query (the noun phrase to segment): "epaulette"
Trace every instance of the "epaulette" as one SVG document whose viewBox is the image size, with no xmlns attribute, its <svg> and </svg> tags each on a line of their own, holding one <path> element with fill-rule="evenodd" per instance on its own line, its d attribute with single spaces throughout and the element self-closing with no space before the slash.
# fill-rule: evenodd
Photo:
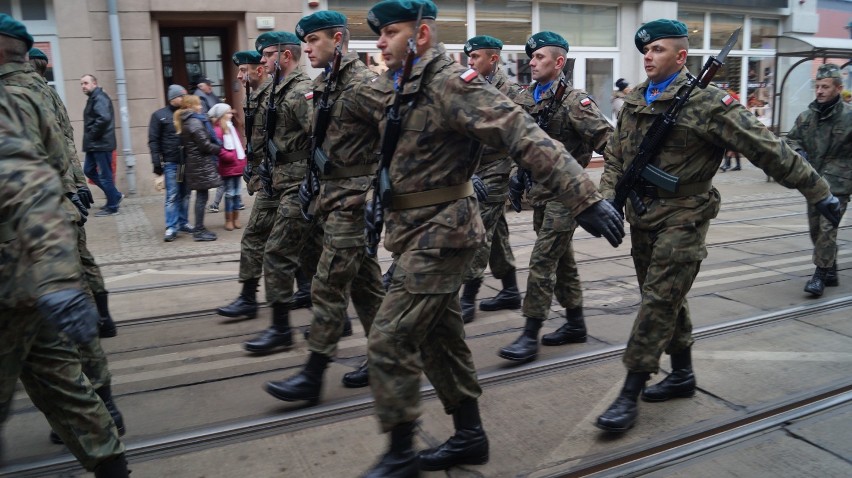
<svg viewBox="0 0 852 478">
<path fill-rule="evenodd" d="M 470 68 L 464 72 L 460 75 L 460 77 L 465 83 L 469 83 L 475 78 L 478 76 L 478 71 L 472 68 Z"/>
</svg>

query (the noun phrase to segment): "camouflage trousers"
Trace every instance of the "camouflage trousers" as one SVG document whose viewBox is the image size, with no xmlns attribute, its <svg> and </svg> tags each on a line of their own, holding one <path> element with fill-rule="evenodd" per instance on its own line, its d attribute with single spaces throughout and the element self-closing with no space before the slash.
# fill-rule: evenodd
<svg viewBox="0 0 852 478">
<path fill-rule="evenodd" d="M 508 228 L 505 218 L 505 202 L 481 202 L 479 205 L 481 218 L 486 229 L 486 237 L 484 242 L 476 251 L 470 268 L 465 278 L 465 282 L 483 278 L 485 269 L 490 263 L 493 275 L 499 279 L 506 275 L 508 271 L 514 269 L 514 257 L 508 243 Z"/>
<path fill-rule="evenodd" d="M 278 203 L 278 198 L 270 198 L 261 189 L 257 194 L 248 222 L 245 226 L 241 241 L 239 275 L 239 282 L 244 282 L 252 279 L 259 280 L 262 276 L 264 252 L 266 244 L 272 230 L 277 213 Z"/>
<path fill-rule="evenodd" d="M 322 248 L 323 226 L 318 220 L 308 224 L 300 215 L 298 199 L 285 194 L 281 199 L 276 213 L 275 222 L 264 249 L 264 277 L 267 301 L 271 303 L 289 303 L 292 297 L 295 273 L 299 268 L 306 277 L 313 277 Z"/>
<path fill-rule="evenodd" d="M 651 231 L 631 227 L 632 255 L 641 292 L 641 304 L 622 361 L 630 372 L 642 372 L 657 373 L 662 353 L 673 354 L 691 346 L 693 342 L 690 315 L 686 297 L 699 271 L 701 262 L 707 256 L 705 240 L 709 226 L 709 221 L 667 227 Z"/>
<path fill-rule="evenodd" d="M 360 209 L 356 211 L 333 211 L 327 216 L 324 226 L 323 248 L 311 288 L 313 317 L 309 342 L 309 350 L 331 357 L 336 354 L 337 346 L 343 331 L 347 308 L 350 298 L 367 336 L 385 294 L 381 279 L 381 270 L 376 258 L 367 256 L 365 247 L 364 214 Z"/>
<path fill-rule="evenodd" d="M 416 420 L 420 414 L 420 383 L 422 370 L 432 384 L 447 413 L 452 413 L 464 400 L 478 398 L 481 394 L 471 353 L 464 339 L 465 335 L 461 313 L 458 292 L 475 250 L 471 249 L 421 249 L 402 253 L 398 259 L 390 288 L 376 316 L 368 339 L 368 356 L 370 383 L 375 401 L 376 412 L 383 431 L 390 431 L 395 425 Z"/>
<path fill-rule="evenodd" d="M 567 208 L 559 202 L 551 201 L 543 207 L 536 207 L 534 211 L 534 229 L 538 235 L 531 255 L 527 289 L 523 304 L 522 312 L 525 317 L 548 319 L 554 293 L 560 305 L 568 309 L 582 307 L 582 288 L 572 246 L 573 233 L 577 226 Z"/>
<path fill-rule="evenodd" d="M 831 267 L 837 260 L 837 229 L 826 219 L 818 212 L 814 206 L 809 204 L 807 208 L 808 223 L 811 240 L 814 245 L 813 258 L 813 262 L 817 267 L 826 268 Z M 845 213 L 849 200 L 849 196 L 837 196 L 840 202 L 841 214 Z"/>
<path fill-rule="evenodd" d="M 83 346 L 78 347 L 83 371 L 89 379 L 95 390 L 111 383 L 111 375 L 109 371 L 105 354 L 101 347 L 99 338 L 95 337 L 93 341 Z M 86 247 L 85 231 L 84 227 L 76 227 L 78 239 L 78 252 L 81 269 L 86 280 L 82 281 L 83 287 L 90 295 L 94 293 L 107 293 L 98 267 Z M 91 269 L 86 266 L 87 259 L 83 259 L 85 255 L 89 256 L 91 264 L 97 274 L 97 280 L 100 285 L 100 290 L 93 290 L 97 285 L 92 285 L 90 273 Z"/>
<path fill-rule="evenodd" d="M 101 272 L 91 252 L 87 249 L 85 228 L 82 226 L 77 226 L 78 236 L 78 247 L 84 278 L 84 282 L 88 287 L 92 294 L 107 293 Z"/>
<path fill-rule="evenodd" d="M 101 399 L 95 394 L 94 389 L 81 368 L 80 354 L 74 345 L 61 338 L 54 327 L 46 322 L 34 309 L 8 309 L 0 311 L 0 328 L 2 335 L 0 342 L 0 425 L 6 420 L 10 411 L 17 380 L 20 379 L 33 404 L 44 414 L 51 427 L 62 439 L 68 448 L 87 470 L 91 471 L 102 462 L 113 459 L 125 451 L 114 423 Z"/>
</svg>

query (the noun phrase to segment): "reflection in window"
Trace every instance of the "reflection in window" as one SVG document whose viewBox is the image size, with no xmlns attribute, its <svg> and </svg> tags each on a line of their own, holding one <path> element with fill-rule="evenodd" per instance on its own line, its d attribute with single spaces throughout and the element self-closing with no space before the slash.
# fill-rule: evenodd
<svg viewBox="0 0 852 478">
<path fill-rule="evenodd" d="M 221 38 L 217 36 L 185 36 L 184 41 L 184 47 L 187 75 L 190 80 L 190 86 L 195 85 L 200 78 L 205 77 L 211 80 L 214 93 L 221 98 L 225 96 L 222 83 L 224 76 L 221 58 Z"/>
<path fill-rule="evenodd" d="M 491 35 L 501 40 L 506 44 L 525 44 L 531 33 L 531 19 L 532 5 L 531 1 L 515 0 L 475 0 L 476 16 L 476 35 Z"/>
<path fill-rule="evenodd" d="M 596 102 L 598 107 L 606 118 L 612 117 L 612 104 L 610 100 L 613 92 L 613 59 L 586 59 L 586 90 Z"/>
<path fill-rule="evenodd" d="M 568 42 L 570 46 L 599 47 L 617 47 L 617 7 L 611 6 L 584 5 L 551 3 L 540 3 L 541 30 L 553 31 L 563 36 Z"/>
<path fill-rule="evenodd" d="M 467 40 L 467 22 L 466 3 L 452 0 L 443 0 L 435 2 L 438 7 L 438 13 L 437 26 L 438 38 L 440 42 L 454 44 L 464 44 Z"/>
<path fill-rule="evenodd" d="M 347 17 L 347 21 L 352 40 L 376 40 L 377 36 L 371 29 L 368 24 L 366 18 L 367 13 L 376 2 L 373 0 L 328 0 L 328 6 L 329 10 L 334 10 L 343 14 Z"/>
<path fill-rule="evenodd" d="M 716 13 L 711 14 L 711 49 L 720 49 L 725 46 L 727 41 L 737 28 L 742 28 L 744 24 L 744 15 Z M 744 34 L 740 33 L 736 43 L 733 48 L 736 50 L 742 49 Z"/>
<path fill-rule="evenodd" d="M 771 101 L 774 87 L 773 80 L 774 57 L 750 57 L 748 60 L 747 100 L 743 102 L 751 112 L 755 114 L 764 124 L 771 125 L 772 120 Z"/>
<path fill-rule="evenodd" d="M 775 39 L 769 37 L 778 35 L 779 27 L 779 20 L 756 18 L 752 18 L 751 23 L 751 43 L 750 48 L 755 49 L 775 49 Z"/>
<path fill-rule="evenodd" d="M 703 13 L 680 11 L 678 14 L 678 20 L 684 23 L 687 27 L 689 37 L 689 49 L 703 49 L 704 45 L 705 17 Z"/>
<path fill-rule="evenodd" d="M 531 75 L 529 65 L 529 59 L 525 53 L 515 52 L 501 52 L 502 67 L 506 73 L 510 82 L 526 86 L 531 83 Z"/>
</svg>

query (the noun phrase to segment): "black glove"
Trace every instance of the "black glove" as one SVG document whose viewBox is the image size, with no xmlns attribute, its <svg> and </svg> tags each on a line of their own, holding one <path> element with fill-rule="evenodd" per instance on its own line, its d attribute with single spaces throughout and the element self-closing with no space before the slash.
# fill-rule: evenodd
<svg viewBox="0 0 852 478">
<path fill-rule="evenodd" d="M 81 215 L 80 220 L 76 222 L 78 226 L 82 226 L 87 221 L 86 216 L 88 216 L 88 209 L 83 203 L 77 193 L 66 192 L 66 196 L 73 204 L 77 208 Z"/>
<path fill-rule="evenodd" d="M 87 186 L 77 186 L 77 195 L 84 206 L 89 210 L 94 203 L 94 199 L 90 190 Z"/>
<path fill-rule="evenodd" d="M 307 222 L 312 222 L 314 218 L 313 214 L 308 212 L 311 204 L 315 196 L 315 192 L 319 192 L 319 181 L 316 176 L 312 175 L 311 179 L 311 183 L 309 186 L 307 175 L 300 184 L 298 192 L 298 196 L 300 203 L 300 209 L 303 217 Z"/>
<path fill-rule="evenodd" d="M 377 248 L 383 225 L 383 207 L 378 198 L 366 201 L 365 208 L 365 226 L 366 246 L 367 252 L 370 257 L 374 257 L 377 253 Z"/>
<path fill-rule="evenodd" d="M 257 169 L 257 173 L 261 181 L 262 186 L 267 195 L 274 196 L 275 192 L 274 190 L 272 177 L 271 173 L 267 167 L 266 163 L 262 161 Z"/>
<path fill-rule="evenodd" d="M 601 200 L 587 208 L 575 217 L 578 224 L 595 237 L 605 237 L 613 247 L 617 247 L 621 242 L 625 234 L 623 224 L 623 220 L 620 214 L 612 205 L 609 201 Z"/>
<path fill-rule="evenodd" d="M 471 179 L 476 196 L 479 202 L 485 202 L 488 197 L 488 188 L 483 181 L 479 176 L 474 174 Z"/>
<path fill-rule="evenodd" d="M 836 228 L 838 227 L 843 215 L 841 209 L 839 200 L 831 194 L 814 205 L 815 207 L 820 214 L 824 217 Z"/>
<path fill-rule="evenodd" d="M 98 334 L 98 323 L 100 318 L 94 303 L 84 292 L 78 289 L 67 289 L 50 293 L 39 298 L 36 304 L 39 311 L 47 321 L 56 326 L 60 331 L 65 333 L 71 340 L 78 344 L 89 344 Z"/>
<path fill-rule="evenodd" d="M 808 156 L 806 151 L 803 149 L 797 149 L 796 152 L 803 157 L 806 161 L 808 160 Z"/>
<path fill-rule="evenodd" d="M 158 176 L 163 175 L 164 171 L 163 172 L 163 167 L 162 165 L 158 163 L 153 166 L 153 173 Z"/>
<path fill-rule="evenodd" d="M 525 190 L 524 185 L 520 180 L 517 175 L 512 175 L 509 180 L 509 198 L 512 208 L 517 212 L 522 212 L 522 198 Z"/>
<path fill-rule="evenodd" d="M 253 167 L 251 162 L 247 162 L 243 172 L 242 177 L 245 183 L 247 184 L 250 182 L 253 175 Z"/>
</svg>

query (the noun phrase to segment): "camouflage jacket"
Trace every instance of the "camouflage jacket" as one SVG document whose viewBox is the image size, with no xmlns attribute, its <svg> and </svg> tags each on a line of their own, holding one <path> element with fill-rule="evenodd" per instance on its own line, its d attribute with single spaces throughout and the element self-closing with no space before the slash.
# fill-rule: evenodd
<svg viewBox="0 0 852 478">
<path fill-rule="evenodd" d="M 40 150 L 21 134 L 26 119 L 20 114 L 20 108 L 0 85 L 0 318 L 0 329 L 6 326 L 1 322 L 10 318 L 3 310 L 15 307 L 32 307 L 37 298 L 47 293 L 69 288 L 80 288 L 80 272 L 75 231 L 61 210 L 61 202 L 65 199 L 59 177 L 41 155 Z"/>
<path fill-rule="evenodd" d="M 681 187 L 706 183 L 708 191 L 700 194 L 664 199 L 644 198 L 648 211 L 640 218 L 633 211 L 632 206 L 627 205 L 627 218 L 632 226 L 650 230 L 687 223 L 710 220 L 717 215 L 720 203 L 719 192 L 708 183 L 718 171 L 724 149 L 737 150 L 785 187 L 798 189 L 813 204 L 829 195 L 828 185 L 810 166 L 783 141 L 770 132 L 757 118 L 738 102 L 729 98 L 726 92 L 712 85 L 704 89 L 696 88 L 681 112 L 673 129 L 664 141 L 660 152 L 652 163 L 666 172 L 679 178 Z M 663 114 L 672 103 L 678 90 L 687 84 L 686 67 L 681 73 L 655 101 L 647 105 L 644 97 L 648 84 L 646 80 L 625 97 L 625 103 L 618 115 L 618 124 L 605 152 L 605 166 L 600 185 L 602 194 L 607 198 L 614 197 L 614 187 L 635 156 L 646 133 L 658 115 Z"/>
<path fill-rule="evenodd" d="M 37 77 L 44 85 L 44 89 L 47 93 L 60 127 L 64 135 L 68 153 L 70 172 L 70 176 L 77 187 L 86 186 L 86 179 L 79 160 L 74 139 L 74 131 L 65 106 L 55 89 L 50 87 L 43 78 Z"/>
<path fill-rule="evenodd" d="M 377 165 L 380 134 L 376 126 L 384 111 L 383 102 L 376 102 L 372 105 L 364 101 L 359 101 L 363 96 L 359 93 L 359 89 L 368 88 L 368 83 L 377 76 L 362 63 L 355 52 L 348 52 L 341 60 L 336 89 L 329 93 L 329 100 L 332 104 L 329 123 L 324 142 L 321 147 L 335 168 L 327 177 L 323 177 L 318 202 L 319 211 L 326 214 L 334 210 L 359 210 L 363 208 L 371 181 Z M 314 99 L 316 107 L 326 87 L 326 73 L 324 72 L 314 80 Z M 361 175 L 353 176 L 361 167 L 365 170 Z M 335 174 L 348 177 L 334 178 Z"/>
<path fill-rule="evenodd" d="M 508 192 L 508 180 L 512 167 L 512 161 L 505 151 L 483 145 L 478 152 L 480 154 L 479 161 L 479 167 L 475 173 L 483 180 L 490 194 L 487 202 L 505 202 Z M 498 66 L 491 80 L 491 84 L 502 93 L 511 99 L 515 98 L 522 90 L 516 83 L 510 83 L 504 69 Z"/>
<path fill-rule="evenodd" d="M 593 152 L 602 153 L 613 131 L 613 127 L 586 92 L 575 88 L 569 82 L 558 110 L 552 115 L 546 130 L 550 137 L 559 141 L 566 147 L 574 158 L 584 167 L 588 166 Z M 533 95 L 535 83 L 515 97 L 513 100 L 536 119 L 554 95 L 559 82 L 565 76 L 561 73 L 559 78 L 554 81 L 550 89 L 542 94 L 539 103 L 535 102 Z M 553 197 L 544 187 L 537 184 L 529 192 L 528 199 L 535 206 L 541 206 Z"/>
<path fill-rule="evenodd" d="M 278 157 L 269 159 L 275 164 L 273 172 L 273 184 L 276 191 L 282 195 L 282 213 L 286 217 L 301 217 L 298 195 L 298 188 L 304 177 L 309 153 L 313 114 L 311 79 L 298 68 L 282 79 L 273 94 L 276 107 L 277 118 L 273 141 L 278 150 Z"/>
<path fill-rule="evenodd" d="M 26 136 L 39 150 L 39 155 L 47 159 L 48 164 L 60 174 L 64 192 L 76 192 L 77 188 L 73 175 L 67 144 L 49 99 L 49 87 L 35 71 L 29 62 L 24 63 L 10 63 L 0 66 L 0 80 L 24 117 L 24 131 Z M 66 200 L 63 204 L 69 220 L 76 221 L 80 220 L 80 214 L 70 201 Z"/>
<path fill-rule="evenodd" d="M 807 153 L 807 161 L 829 182 L 833 195 L 852 195 L 852 105 L 845 103 L 840 99 L 836 104 L 828 108 L 825 113 L 820 113 L 816 102 L 812 102 L 807 110 L 799 115 L 793 128 L 787 135 L 787 141 L 795 151 L 801 149 Z"/>
<path fill-rule="evenodd" d="M 266 117 L 266 109 L 268 102 L 268 95 L 271 90 L 272 79 L 268 77 L 256 90 L 252 91 L 249 99 L 247 99 L 249 108 L 253 109 L 254 113 L 254 119 L 251 143 L 252 143 L 253 155 L 252 167 L 256 169 L 262 161 L 266 153 L 266 138 L 264 133 Z M 258 194 L 254 204 L 261 207 L 277 207 L 278 202 L 277 195 L 273 198 L 268 197 L 262 188 L 260 178 L 257 174 L 253 174 L 251 179 L 247 185 L 247 189 L 251 192 L 257 192 Z"/>
<path fill-rule="evenodd" d="M 467 70 L 447 56 L 443 45 L 438 45 L 425 53 L 413 67 L 411 77 L 402 91 L 402 131 L 389 171 L 394 195 L 438 189 L 467 183 L 479 165 L 470 159 L 471 139 L 492 147 L 505 150 L 522 165 L 530 169 L 535 179 L 560 194 L 560 198 L 575 215 L 600 199 L 594 185 L 582 168 L 559 143 L 550 139 L 523 110 L 477 75 L 467 75 Z M 471 196 L 429 206 L 410 209 L 385 211 L 386 228 L 385 247 L 392 252 L 400 253 L 408 250 L 442 248 L 476 248 L 483 242 L 485 231 L 481 221 L 475 196 Z M 388 102 L 392 101 L 394 86 L 392 72 L 371 83 L 370 93 L 384 96 Z M 410 107 L 411 100 L 416 100 L 414 107 Z"/>
</svg>

